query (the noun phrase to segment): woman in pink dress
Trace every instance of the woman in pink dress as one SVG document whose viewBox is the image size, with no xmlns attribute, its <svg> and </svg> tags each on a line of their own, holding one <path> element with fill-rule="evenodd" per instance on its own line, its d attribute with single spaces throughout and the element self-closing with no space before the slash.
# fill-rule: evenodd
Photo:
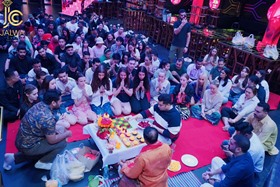
<svg viewBox="0 0 280 187">
<path fill-rule="evenodd" d="M 92 95 L 93 95 L 92 89 L 90 85 L 86 84 L 86 79 L 84 75 L 82 74 L 78 74 L 77 79 L 77 86 L 73 88 L 72 92 L 71 93 L 71 97 L 74 101 L 74 105 L 72 109 L 73 112 L 77 118 L 77 122 L 81 124 L 82 125 L 86 125 L 90 121 L 94 122 L 96 119 L 97 118 L 96 113 L 91 110 L 90 103 L 92 99 Z"/>
</svg>

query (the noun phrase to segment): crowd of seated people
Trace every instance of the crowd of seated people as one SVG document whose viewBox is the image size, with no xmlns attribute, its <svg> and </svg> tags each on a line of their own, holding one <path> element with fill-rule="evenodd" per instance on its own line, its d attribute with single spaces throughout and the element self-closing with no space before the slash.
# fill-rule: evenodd
<svg viewBox="0 0 280 187">
<path fill-rule="evenodd" d="M 174 64 L 167 60 L 159 60 L 157 51 L 152 49 L 142 40 L 131 34 L 127 34 L 123 27 L 114 25 L 111 28 L 94 12 L 89 20 L 82 17 L 73 17 L 68 21 L 61 17 L 54 21 L 52 16 L 36 19 L 36 21 L 30 21 L 30 27 L 21 27 L 18 36 L 13 38 L 8 52 L 9 54 L 5 64 L 5 85 L 0 91 L 0 105 L 4 106 L 4 121 L 9 122 L 22 118 L 31 107 L 43 99 L 45 93 L 52 90 L 58 90 L 62 95 L 62 104 L 52 111 L 55 116 L 57 126 L 62 126 L 66 128 L 76 123 L 83 125 L 96 121 L 98 115 L 106 113 L 113 117 L 121 115 L 137 114 L 136 118 L 144 118 L 153 115 L 162 116 L 157 122 L 159 125 L 155 127 L 160 134 L 168 138 L 173 142 L 178 138 L 182 120 L 187 120 L 190 116 L 202 120 L 206 120 L 215 126 L 222 120 L 224 125 L 223 130 L 228 131 L 233 135 L 240 131 L 240 124 L 246 120 L 253 123 L 253 129 L 244 132 L 249 137 L 256 136 L 250 132 L 253 131 L 259 135 L 266 151 L 272 155 L 278 154 L 278 150 L 275 146 L 277 134 L 274 125 L 265 129 L 269 132 L 264 136 L 257 126 L 265 118 L 268 111 L 266 102 L 269 98 L 269 88 L 265 78 L 266 71 L 250 72 L 249 67 L 243 67 L 240 74 L 230 77 L 231 71 L 227 68 L 223 58 L 219 58 L 217 48 L 212 48 L 207 56 L 194 59 L 192 64 L 185 63 L 183 58 L 178 58 Z M 180 116 L 175 125 L 171 126 L 172 115 Z M 231 108 L 226 104 L 230 101 L 234 104 Z M 259 116 L 258 112 L 262 112 L 264 116 Z M 170 94 L 171 99 L 165 94 Z"/>
</svg>

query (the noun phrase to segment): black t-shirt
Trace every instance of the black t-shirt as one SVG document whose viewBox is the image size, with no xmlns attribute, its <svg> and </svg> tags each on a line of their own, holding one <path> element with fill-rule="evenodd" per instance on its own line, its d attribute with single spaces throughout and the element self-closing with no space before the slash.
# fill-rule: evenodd
<svg viewBox="0 0 280 187">
<path fill-rule="evenodd" d="M 53 55 L 49 53 L 46 53 L 46 57 L 44 58 L 40 55 L 39 54 L 36 56 L 36 60 L 37 58 L 41 63 L 42 67 L 46 68 L 47 70 L 48 68 L 49 73 L 52 74 L 53 74 L 55 70 L 60 68 L 60 64 L 58 63 Z"/>
<path fill-rule="evenodd" d="M 63 50 L 59 47 L 61 46 L 57 46 L 55 49 L 54 54 L 57 55 L 58 55 L 58 59 L 61 60 L 61 57 L 64 56 L 62 55 L 66 53 L 66 49 Z"/>
<path fill-rule="evenodd" d="M 191 27 L 189 23 L 186 23 L 179 33 L 177 34 L 178 35 L 174 34 L 173 42 L 172 40 L 172 45 L 175 45 L 173 46 L 184 48 L 186 46 L 187 34 L 187 33 L 191 32 Z M 181 24 L 181 20 L 179 20 L 175 22 L 173 26 L 174 28 L 174 29 L 179 27 Z"/>
<path fill-rule="evenodd" d="M 127 94 L 126 93 L 124 90 L 121 90 L 119 94 L 118 93 L 117 98 L 122 102 L 129 102 L 130 100 L 130 96 Z M 119 89 L 118 88 L 116 82 L 116 78 L 113 82 L 113 88 Z M 130 79 L 129 88 L 130 89 L 134 88 L 133 87 L 133 83 Z"/>
<path fill-rule="evenodd" d="M 28 74 L 28 73 L 32 68 L 32 64 L 31 60 L 32 61 L 30 57 L 28 56 L 26 56 L 22 59 L 21 60 L 18 56 L 14 56 L 16 57 L 11 58 L 10 63 L 10 68 L 12 68 L 16 70 L 20 75 L 24 75 Z"/>
</svg>

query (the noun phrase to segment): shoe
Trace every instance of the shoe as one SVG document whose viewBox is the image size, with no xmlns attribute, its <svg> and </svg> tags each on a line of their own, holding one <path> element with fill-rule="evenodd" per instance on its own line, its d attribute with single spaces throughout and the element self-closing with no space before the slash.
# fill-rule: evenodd
<svg viewBox="0 0 280 187">
<path fill-rule="evenodd" d="M 44 163 L 40 161 L 38 161 L 35 165 L 34 167 L 38 169 L 50 170 L 52 166 L 52 163 Z"/>
<path fill-rule="evenodd" d="M 279 151 L 275 146 L 272 150 L 268 151 L 268 154 L 272 156 L 276 155 L 280 152 Z"/>
<path fill-rule="evenodd" d="M 10 153 L 6 153 L 4 156 L 4 160 L 3 167 L 5 170 L 11 170 L 12 168 L 11 164 L 14 162 L 14 154 Z"/>
</svg>

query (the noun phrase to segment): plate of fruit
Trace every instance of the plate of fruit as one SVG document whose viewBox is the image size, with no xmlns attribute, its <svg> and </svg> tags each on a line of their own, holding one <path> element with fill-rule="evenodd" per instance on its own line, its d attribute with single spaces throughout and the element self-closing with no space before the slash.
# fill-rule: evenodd
<svg viewBox="0 0 280 187">
<path fill-rule="evenodd" d="M 144 128 L 151 126 L 151 122 L 149 121 L 143 121 L 145 120 L 141 121 L 138 123 L 138 127 L 142 129 L 146 129 Z"/>
</svg>

